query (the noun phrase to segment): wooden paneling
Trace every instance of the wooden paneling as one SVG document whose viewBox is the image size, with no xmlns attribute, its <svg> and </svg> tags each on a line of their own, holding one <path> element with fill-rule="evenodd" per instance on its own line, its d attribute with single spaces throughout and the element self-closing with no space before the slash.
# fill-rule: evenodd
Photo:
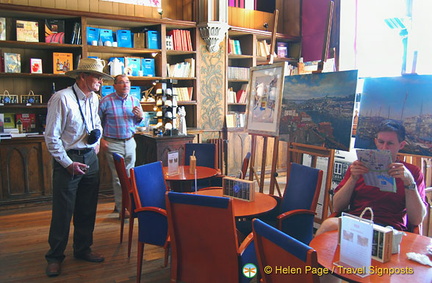
<svg viewBox="0 0 432 283">
<path fill-rule="evenodd" d="M 126 15 L 153 18 L 160 18 L 156 8 L 139 5 L 116 3 L 107 1 L 93 0 L 13 0 L 1 0 L 0 3 L 14 4 L 28 6 L 43 7 L 60 9 L 91 12 L 101 13 L 105 13 L 113 15 Z M 192 21 L 193 9 L 193 0 L 168 0 L 162 1 L 163 17 L 178 20 Z"/>
<path fill-rule="evenodd" d="M 52 166 L 53 160 L 47 148 L 43 138 L 21 138 L 10 140 L 2 140 L 0 147 L 0 204 L 4 204 L 20 202 L 28 202 L 42 200 L 51 196 L 52 192 Z M 100 178 L 100 191 L 105 192 L 112 193 L 112 177 L 104 154 L 99 154 Z"/>
</svg>

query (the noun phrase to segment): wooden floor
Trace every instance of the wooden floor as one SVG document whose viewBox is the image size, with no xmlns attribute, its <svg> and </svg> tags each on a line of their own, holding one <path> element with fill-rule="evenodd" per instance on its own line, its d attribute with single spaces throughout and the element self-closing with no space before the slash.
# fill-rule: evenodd
<svg viewBox="0 0 432 283">
<path fill-rule="evenodd" d="M 48 249 L 48 234 L 51 215 L 51 204 L 41 206 L 0 211 L 0 282 L 81 282 L 136 282 L 137 235 L 138 227 L 135 223 L 131 257 L 127 259 L 127 239 L 128 223 L 126 223 L 123 244 L 119 243 L 120 222 L 118 218 L 118 213 L 113 213 L 114 203 L 106 200 L 99 200 L 97 219 L 94 235 L 93 250 L 104 255 L 106 260 L 102 263 L 93 263 L 77 260 L 73 257 L 72 246 L 72 238 L 71 236 L 65 253 L 66 257 L 62 265 L 61 276 L 50 278 L 45 275 L 46 262 L 44 256 Z M 170 268 L 163 268 L 163 248 L 146 244 L 141 282 L 169 282 Z"/>
</svg>

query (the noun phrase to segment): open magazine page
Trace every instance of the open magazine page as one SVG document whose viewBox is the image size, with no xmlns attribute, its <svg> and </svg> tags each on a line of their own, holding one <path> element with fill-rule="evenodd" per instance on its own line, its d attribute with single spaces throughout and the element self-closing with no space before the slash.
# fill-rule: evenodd
<svg viewBox="0 0 432 283">
<path fill-rule="evenodd" d="M 389 166 L 392 162 L 391 155 L 390 151 L 385 150 L 358 149 L 357 154 L 358 160 L 364 163 L 364 164 L 369 170 L 368 174 L 363 174 L 366 186 L 367 185 L 379 187 L 381 191 L 396 192 L 396 184 L 395 179 L 388 174 Z"/>
</svg>

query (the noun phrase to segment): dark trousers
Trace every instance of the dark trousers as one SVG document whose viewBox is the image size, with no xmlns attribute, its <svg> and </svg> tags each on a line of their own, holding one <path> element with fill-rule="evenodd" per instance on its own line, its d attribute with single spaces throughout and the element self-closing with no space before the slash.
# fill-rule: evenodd
<svg viewBox="0 0 432 283">
<path fill-rule="evenodd" d="M 82 155 L 68 153 L 69 157 L 74 161 L 81 162 L 90 166 L 84 175 L 79 175 L 71 176 L 65 168 L 55 161 L 53 168 L 53 188 L 52 211 L 52 216 L 48 242 L 50 246 L 50 249 L 45 256 L 48 262 L 62 262 L 65 257 L 64 252 L 66 248 L 68 240 L 70 228 L 70 223 L 73 215 L 74 232 L 73 241 L 74 255 L 81 255 L 91 251 L 91 246 L 93 242 L 93 234 L 95 223 L 99 186 L 99 165 L 98 158 L 94 150 Z"/>
</svg>

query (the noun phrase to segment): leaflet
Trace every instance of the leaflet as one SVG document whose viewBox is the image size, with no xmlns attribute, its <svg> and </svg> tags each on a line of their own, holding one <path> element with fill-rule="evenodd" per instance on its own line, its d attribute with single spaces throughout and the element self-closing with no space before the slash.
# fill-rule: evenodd
<svg viewBox="0 0 432 283">
<path fill-rule="evenodd" d="M 392 192 L 396 192 L 396 184 L 395 179 L 388 174 L 389 166 L 392 162 L 391 151 L 385 150 L 357 149 L 357 156 L 359 161 L 363 162 L 365 166 L 369 169 L 369 172 L 363 175 L 366 185 L 379 187 L 381 191 Z"/>
</svg>

